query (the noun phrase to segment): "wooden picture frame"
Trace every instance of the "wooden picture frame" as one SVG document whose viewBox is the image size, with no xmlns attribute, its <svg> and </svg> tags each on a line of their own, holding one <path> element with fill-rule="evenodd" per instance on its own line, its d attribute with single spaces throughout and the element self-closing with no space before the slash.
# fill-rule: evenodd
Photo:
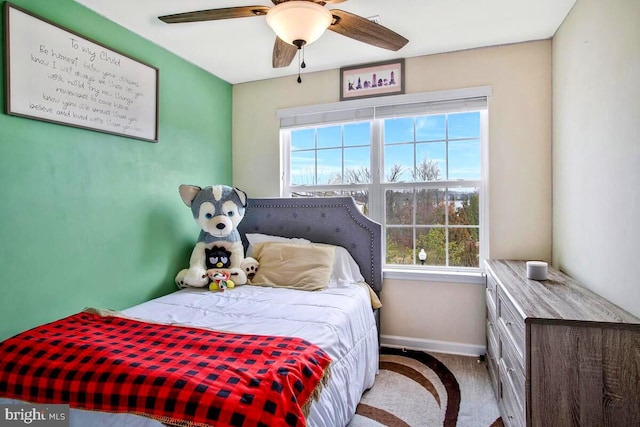
<svg viewBox="0 0 640 427">
<path fill-rule="evenodd" d="M 396 59 L 394 60 L 344 67 L 340 69 L 340 84 L 341 88 L 340 97 L 340 101 L 369 97 L 389 95 L 404 94 L 405 90 L 404 65 L 404 59 Z"/>
<path fill-rule="evenodd" d="M 154 142 L 158 142 L 158 98 L 159 68 L 146 64 L 10 3 L 6 1 L 4 7 L 5 91 L 5 110 L 7 114 Z"/>
</svg>

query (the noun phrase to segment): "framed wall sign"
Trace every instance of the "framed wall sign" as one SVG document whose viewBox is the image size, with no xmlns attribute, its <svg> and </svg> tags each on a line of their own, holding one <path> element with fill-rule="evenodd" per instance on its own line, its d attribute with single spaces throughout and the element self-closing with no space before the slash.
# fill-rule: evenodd
<svg viewBox="0 0 640 427">
<path fill-rule="evenodd" d="M 158 69 L 141 62 L 5 1 L 4 16 L 6 112 L 10 115 L 19 116 L 82 128 L 154 142 L 158 142 Z"/>
<path fill-rule="evenodd" d="M 341 68 L 340 73 L 340 83 L 341 87 L 340 100 L 344 100 L 368 97 L 387 95 L 403 94 L 405 90 L 404 83 L 404 59 L 398 59 L 396 60 L 359 65 Z"/>
</svg>

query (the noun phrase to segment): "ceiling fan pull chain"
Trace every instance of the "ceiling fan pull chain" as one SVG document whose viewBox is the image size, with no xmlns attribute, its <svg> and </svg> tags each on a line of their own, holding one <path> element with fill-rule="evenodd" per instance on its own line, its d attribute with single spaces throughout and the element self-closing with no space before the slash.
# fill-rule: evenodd
<svg viewBox="0 0 640 427">
<path fill-rule="evenodd" d="M 304 44 L 302 44 L 302 45 L 298 47 L 298 53 L 299 71 L 298 75 L 297 82 L 300 83 L 302 82 L 300 70 L 306 68 L 306 64 L 304 58 Z M 302 57 L 302 63 L 301 60 L 301 55 Z"/>
<path fill-rule="evenodd" d="M 299 84 L 302 83 L 301 74 L 300 69 L 301 71 L 301 65 L 300 61 L 301 53 L 300 55 L 301 50 L 299 48 L 298 53 L 298 76 L 297 81 Z"/>
</svg>

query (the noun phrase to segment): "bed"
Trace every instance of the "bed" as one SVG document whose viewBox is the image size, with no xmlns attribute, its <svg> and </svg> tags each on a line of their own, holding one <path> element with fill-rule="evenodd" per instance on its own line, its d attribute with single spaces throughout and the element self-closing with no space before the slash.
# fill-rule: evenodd
<svg viewBox="0 0 640 427">
<path fill-rule="evenodd" d="M 213 358 L 209 345 L 197 352 L 187 333 L 205 334 L 208 340 L 227 340 L 228 345 L 217 345 L 238 354 L 215 359 L 214 365 L 188 371 L 202 376 L 211 368 L 217 377 L 220 371 L 236 373 L 225 380 L 230 383 L 241 381 L 244 387 L 262 387 L 246 367 L 257 362 L 254 354 L 273 344 L 287 354 L 285 374 L 289 378 L 317 378 L 317 384 L 303 385 L 298 380 L 283 384 L 297 394 L 284 396 L 298 406 L 280 421 L 254 421 L 252 416 L 233 411 L 232 415 L 216 413 L 216 422 L 188 419 L 128 408 L 127 401 L 143 405 L 162 396 L 166 405 L 175 391 L 145 392 L 154 396 L 144 398 L 136 377 L 123 371 L 116 381 L 132 381 L 125 386 L 130 396 L 109 397 L 109 391 L 94 392 L 95 385 L 79 387 L 74 380 L 82 375 L 78 373 L 68 381 L 43 379 L 46 363 L 40 369 L 40 378 L 30 378 L 31 397 L 24 389 L 22 397 L 10 392 L 8 383 L 16 383 L 17 373 L 33 375 L 35 359 L 20 365 L 20 361 L 31 359 L 15 356 L 29 351 L 15 347 L 7 348 L 6 341 L 0 345 L 0 403 L 55 403 L 53 385 L 72 388 L 70 393 L 81 394 L 82 400 L 118 401 L 121 408 L 71 407 L 71 426 L 131 426 L 140 427 L 168 425 L 306 425 L 314 427 L 333 427 L 346 425 L 352 417 L 363 392 L 372 386 L 378 369 L 379 315 L 376 296 L 382 291 L 381 226 L 365 217 L 350 196 L 327 198 L 249 198 L 244 218 L 238 227 L 246 251 L 252 254 L 275 242 L 298 245 L 297 250 L 328 245 L 335 250 L 328 287 L 318 292 L 281 287 L 245 285 L 221 292 L 187 288 L 116 313 L 91 310 L 77 314 L 71 320 L 82 323 L 90 316 L 128 326 L 129 340 L 143 327 L 155 332 L 158 327 L 168 338 L 168 348 L 158 351 L 166 356 L 167 365 L 181 373 L 182 355 L 170 357 L 176 343 L 193 351 L 193 356 Z M 243 392 L 237 407 L 247 406 L 254 413 L 269 406 L 258 398 Z M 271 356 L 259 362 L 265 364 L 259 372 L 266 372 L 270 363 L 281 363 Z M 124 346 L 115 346 L 119 360 L 125 359 Z M 202 403 L 188 409 L 205 413 Z M 202 381 L 195 388 L 205 388 Z"/>
</svg>

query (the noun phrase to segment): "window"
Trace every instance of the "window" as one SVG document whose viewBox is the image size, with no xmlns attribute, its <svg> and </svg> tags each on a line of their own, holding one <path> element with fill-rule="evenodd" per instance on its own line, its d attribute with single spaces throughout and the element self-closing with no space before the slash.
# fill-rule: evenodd
<svg viewBox="0 0 640 427">
<path fill-rule="evenodd" d="M 285 131 L 289 155 L 286 162 L 288 169 L 284 196 L 303 196 L 320 197 L 342 195 L 352 196 L 365 214 L 370 216 L 369 205 L 369 195 L 371 191 L 371 153 L 372 149 L 371 134 L 371 122 L 367 121 L 317 127 L 306 127 Z"/>
<path fill-rule="evenodd" d="M 486 184 L 484 178 L 483 151 L 487 148 L 487 96 L 415 101 L 416 94 L 406 103 L 407 94 L 388 98 L 396 102 L 385 105 L 380 97 L 372 107 L 362 100 L 351 109 L 343 109 L 351 101 L 319 107 L 320 111 L 280 111 L 283 155 L 283 196 L 309 196 L 318 197 L 342 195 L 352 196 L 365 214 L 383 225 L 386 267 L 452 271 L 478 271 L 486 252 L 485 224 Z"/>
</svg>

